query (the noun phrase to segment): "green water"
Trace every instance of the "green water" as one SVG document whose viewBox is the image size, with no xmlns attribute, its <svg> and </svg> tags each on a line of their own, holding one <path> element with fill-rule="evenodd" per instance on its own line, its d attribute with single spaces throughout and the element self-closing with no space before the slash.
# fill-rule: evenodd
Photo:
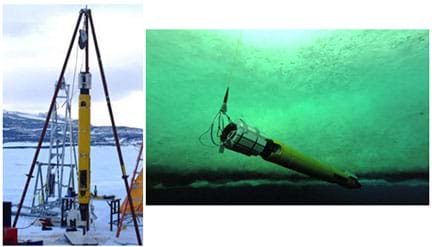
<svg viewBox="0 0 432 247">
<path fill-rule="evenodd" d="M 263 31 L 177 30 L 148 30 L 147 35 L 147 104 L 146 163 L 148 176 L 167 173 L 180 178 L 188 176 L 194 178 L 193 186 L 206 186 L 209 173 L 229 183 L 233 174 L 257 174 L 263 178 L 297 173 L 264 161 L 258 157 L 249 157 L 229 151 L 219 155 L 217 147 L 209 148 L 201 145 L 198 140 L 199 135 L 206 130 L 222 102 L 226 86 L 231 87 L 227 113 L 234 119 L 241 118 L 264 133 L 266 137 L 279 140 L 320 161 L 369 178 L 378 179 L 385 174 L 411 174 L 413 180 L 416 174 L 428 174 L 429 133 L 428 129 L 429 39 L 429 30 L 353 30 L 317 31 L 285 30 Z"/>
</svg>

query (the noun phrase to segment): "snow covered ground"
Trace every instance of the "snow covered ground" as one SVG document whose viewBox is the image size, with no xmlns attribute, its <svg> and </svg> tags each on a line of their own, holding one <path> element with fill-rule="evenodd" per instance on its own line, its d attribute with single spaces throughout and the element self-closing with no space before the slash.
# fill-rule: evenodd
<svg viewBox="0 0 432 247">
<path fill-rule="evenodd" d="M 93 146 L 91 150 L 92 169 L 91 172 L 91 188 L 97 185 L 98 195 L 114 195 L 123 201 L 126 194 L 123 181 L 121 175 L 116 149 L 114 146 Z M 13 204 L 17 204 L 21 195 L 25 182 L 26 178 L 25 174 L 28 173 L 35 149 L 27 148 L 5 148 L 3 151 L 3 201 L 12 201 Z M 98 240 L 99 245 L 137 244 L 134 228 L 132 224 L 122 231 L 119 239 L 115 238 L 115 226 L 112 233 L 109 228 L 110 210 L 108 204 L 104 201 L 93 201 L 97 218 L 91 226 L 92 235 Z M 18 231 L 18 237 L 20 241 L 33 240 L 44 240 L 44 244 L 53 245 L 59 245 L 68 244 L 63 235 L 65 230 L 56 226 L 52 231 L 41 231 L 41 226 L 37 223 L 32 226 Z M 128 175 L 131 175 L 135 164 L 139 149 L 139 146 L 123 146 L 122 149 Z M 34 221 L 33 217 L 20 216 L 17 226 L 19 228 L 24 228 Z M 30 206 L 32 198 L 35 179 L 33 177 L 23 205 Z M 39 156 L 39 161 L 46 161 L 48 153 L 48 149 L 43 149 Z M 142 225 L 142 218 L 139 219 L 140 225 Z"/>
</svg>

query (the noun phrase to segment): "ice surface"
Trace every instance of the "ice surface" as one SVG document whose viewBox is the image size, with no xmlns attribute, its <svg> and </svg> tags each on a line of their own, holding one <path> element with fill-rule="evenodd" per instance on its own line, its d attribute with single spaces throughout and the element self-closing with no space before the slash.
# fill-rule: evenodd
<svg viewBox="0 0 432 247">
<path fill-rule="evenodd" d="M 93 146 L 91 150 L 91 186 L 97 185 L 98 194 L 115 195 L 123 201 L 126 194 L 123 181 L 121 175 L 116 149 L 114 146 Z M 26 179 L 25 174 L 28 173 L 35 149 L 26 148 L 24 149 L 3 149 L 3 201 L 11 201 L 15 204 L 17 204 L 21 195 Z M 91 229 L 99 243 L 105 245 L 118 245 L 122 243 L 136 244 L 136 237 L 132 224 L 121 232 L 120 239 L 115 238 L 115 231 L 109 232 L 109 207 L 105 201 L 94 201 L 95 211 L 98 218 L 92 226 Z M 63 237 L 64 229 L 55 228 L 51 231 L 41 231 L 41 226 L 37 225 L 20 230 L 18 234 L 20 240 L 35 240 L 44 239 L 44 244 L 58 245 L 67 243 Z M 127 170 L 127 174 L 131 175 L 138 155 L 139 147 L 133 146 L 123 146 L 122 151 Z M 26 196 L 24 205 L 30 206 L 32 197 L 35 179 L 33 178 Z M 18 223 L 18 227 L 24 227 L 30 224 L 34 219 L 30 217 L 20 216 Z M 40 160 L 46 160 L 48 149 L 43 149 L 40 154 Z"/>
</svg>

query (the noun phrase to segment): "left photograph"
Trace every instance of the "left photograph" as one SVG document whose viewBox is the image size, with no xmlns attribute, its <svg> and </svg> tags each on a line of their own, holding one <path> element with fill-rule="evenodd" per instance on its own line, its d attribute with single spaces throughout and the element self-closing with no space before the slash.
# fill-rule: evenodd
<svg viewBox="0 0 432 247">
<path fill-rule="evenodd" d="M 143 62 L 144 32 L 138 23 L 142 23 L 143 13 L 142 5 L 3 5 L 3 185 L 3 245 L 143 245 L 143 131 L 144 119 Z"/>
</svg>

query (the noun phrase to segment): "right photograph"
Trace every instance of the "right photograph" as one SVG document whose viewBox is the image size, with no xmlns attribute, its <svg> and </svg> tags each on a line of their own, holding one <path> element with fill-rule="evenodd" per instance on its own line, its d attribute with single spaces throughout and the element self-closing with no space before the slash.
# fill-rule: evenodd
<svg viewBox="0 0 432 247">
<path fill-rule="evenodd" d="M 146 205 L 429 205 L 429 29 L 313 30 L 221 30 L 146 30 Z"/>
</svg>

